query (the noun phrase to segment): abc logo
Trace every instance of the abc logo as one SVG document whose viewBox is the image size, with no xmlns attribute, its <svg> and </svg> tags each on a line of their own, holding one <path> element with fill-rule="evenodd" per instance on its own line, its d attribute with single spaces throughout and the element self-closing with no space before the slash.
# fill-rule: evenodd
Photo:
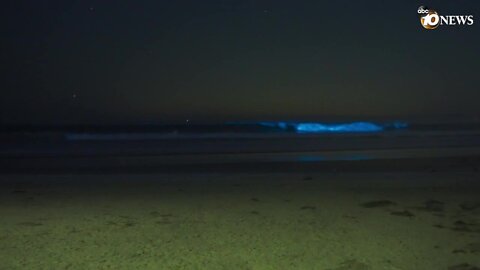
<svg viewBox="0 0 480 270">
<path fill-rule="evenodd" d="M 420 21 L 422 25 L 425 29 L 430 29 L 428 30 L 434 29 L 438 27 L 440 23 L 440 17 L 436 11 L 431 9 L 429 9 L 424 6 L 420 6 L 417 11 L 418 14 L 420 14 Z"/>
<path fill-rule="evenodd" d="M 429 12 L 428 8 L 424 6 L 420 6 L 417 11 L 418 14 L 427 14 Z"/>
</svg>

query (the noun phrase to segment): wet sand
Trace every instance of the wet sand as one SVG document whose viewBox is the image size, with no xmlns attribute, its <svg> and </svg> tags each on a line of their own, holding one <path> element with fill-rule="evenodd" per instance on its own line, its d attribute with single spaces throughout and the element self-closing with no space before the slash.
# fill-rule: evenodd
<svg viewBox="0 0 480 270">
<path fill-rule="evenodd" d="M 114 174 L 74 174 L 26 175 L 8 174 L 0 175 L 1 184 L 0 209 L 0 269 L 323 269 L 327 270 L 354 269 L 447 269 L 451 270 L 480 269 L 480 188 L 479 173 L 470 169 L 438 172 L 430 169 L 409 171 L 301 172 L 258 172 Z"/>
</svg>

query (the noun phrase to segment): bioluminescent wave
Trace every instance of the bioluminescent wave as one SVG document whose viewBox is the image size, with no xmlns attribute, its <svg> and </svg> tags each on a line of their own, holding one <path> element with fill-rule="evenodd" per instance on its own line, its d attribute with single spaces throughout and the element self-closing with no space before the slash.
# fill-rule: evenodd
<svg viewBox="0 0 480 270">
<path fill-rule="evenodd" d="M 383 127 L 377 124 L 366 122 L 353 122 L 355 123 L 337 124 L 332 124 L 310 123 L 303 123 L 295 124 L 294 126 L 297 132 L 314 132 L 318 133 L 323 132 L 374 132 L 383 131 L 384 129 Z"/>
<path fill-rule="evenodd" d="M 281 133 L 314 134 L 343 133 L 371 133 L 387 131 L 391 130 L 404 129 L 408 127 L 407 123 L 398 121 L 386 123 L 377 123 L 362 121 L 357 122 L 337 123 L 303 122 L 272 121 L 270 122 L 230 122 L 225 124 L 205 126 L 199 125 L 182 125 L 158 127 L 152 130 L 138 130 L 132 131 L 127 129 L 115 132 L 109 131 L 69 132 L 65 134 L 65 138 L 70 141 L 81 141 L 100 140 L 105 141 L 120 140 L 124 141 L 129 140 L 135 141 L 144 140 L 156 140 L 186 138 L 216 138 L 224 136 L 247 136 L 251 135 Z"/>
<path fill-rule="evenodd" d="M 408 123 L 397 121 L 392 123 L 380 124 L 369 122 L 361 122 L 339 123 L 328 123 L 306 122 L 259 122 L 258 124 L 262 126 L 273 127 L 285 130 L 289 129 L 297 132 L 298 133 L 347 133 L 370 132 L 380 132 L 389 129 L 403 129 L 408 127 Z"/>
</svg>

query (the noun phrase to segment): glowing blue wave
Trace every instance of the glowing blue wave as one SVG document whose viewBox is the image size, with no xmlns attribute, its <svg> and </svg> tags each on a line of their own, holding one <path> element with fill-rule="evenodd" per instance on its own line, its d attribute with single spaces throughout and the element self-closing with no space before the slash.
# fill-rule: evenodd
<svg viewBox="0 0 480 270">
<path fill-rule="evenodd" d="M 293 130 L 299 133 L 349 133 L 372 132 L 380 132 L 386 129 L 400 129 L 407 128 L 408 124 L 404 122 L 396 121 L 396 122 L 385 124 L 378 124 L 370 122 L 362 122 L 340 123 L 323 123 L 307 122 L 303 123 L 289 122 L 263 122 L 257 123 L 260 125 L 270 127 L 274 127 L 286 130 L 289 129 Z"/>
<path fill-rule="evenodd" d="M 377 132 L 385 129 L 381 126 L 373 123 L 365 122 L 353 122 L 355 123 L 337 124 L 332 124 L 310 123 L 305 123 L 293 124 L 297 132 L 317 132 L 315 133 L 324 132 Z"/>
</svg>

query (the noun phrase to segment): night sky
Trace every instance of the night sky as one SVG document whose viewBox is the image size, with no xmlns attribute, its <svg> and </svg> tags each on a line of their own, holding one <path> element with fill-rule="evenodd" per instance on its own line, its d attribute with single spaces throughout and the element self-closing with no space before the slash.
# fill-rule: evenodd
<svg viewBox="0 0 480 270">
<path fill-rule="evenodd" d="M 75 1 L 46 1 L 31 0 L 2 2 L 1 19 L 1 64 L 0 124 L 93 124 L 182 123 L 189 119 L 195 123 L 254 120 L 317 119 L 331 116 L 360 117 L 395 117 L 459 115 L 480 116 L 480 1 L 273 1 L 220 1 L 109 1 L 103 0 Z M 443 15 L 474 14 L 474 26 L 442 26 L 434 30 L 423 30 L 416 11 L 420 5 L 426 5 Z"/>
</svg>

